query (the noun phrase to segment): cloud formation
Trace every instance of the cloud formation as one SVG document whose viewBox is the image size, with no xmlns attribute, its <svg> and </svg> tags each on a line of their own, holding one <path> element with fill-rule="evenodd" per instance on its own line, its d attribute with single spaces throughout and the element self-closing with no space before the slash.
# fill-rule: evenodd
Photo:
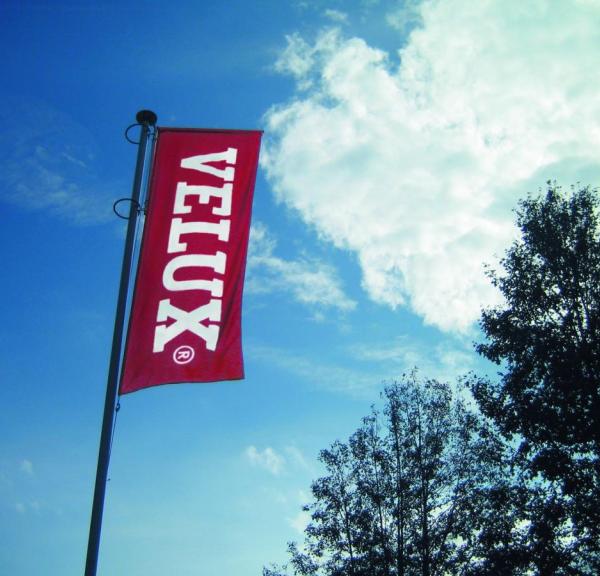
<svg viewBox="0 0 600 576">
<path fill-rule="evenodd" d="M 335 22 L 342 24 L 348 23 L 348 15 L 344 12 L 339 10 L 331 9 L 326 9 L 324 13 L 325 17 L 326 17 Z"/>
<path fill-rule="evenodd" d="M 28 101 L 15 102 L 3 96 L 0 117 L 3 128 L 0 137 L 0 199 L 28 210 L 42 211 L 78 225 L 89 225 L 103 223 L 115 218 L 111 208 L 115 197 L 115 190 L 122 189 L 125 196 L 129 191 L 129 187 L 121 186 L 100 177 L 91 134 L 65 114 L 38 101 Z"/>
<path fill-rule="evenodd" d="M 31 501 L 26 503 L 19 501 L 14 504 L 15 511 L 21 514 L 32 513 L 39 514 L 42 508 L 38 501 Z"/>
<path fill-rule="evenodd" d="M 22 459 L 19 465 L 19 467 L 20 471 L 27 476 L 32 477 L 34 476 L 34 469 L 33 464 L 30 460 L 26 459 Z"/>
<path fill-rule="evenodd" d="M 279 291 L 291 293 L 296 301 L 314 310 L 329 308 L 336 309 L 341 312 L 347 312 L 355 309 L 356 303 L 345 295 L 335 270 L 330 266 L 314 258 L 306 257 L 295 260 L 287 260 L 275 255 L 276 241 L 262 223 L 256 223 L 252 226 L 249 245 L 247 292 L 257 294 L 264 294 Z"/>
<path fill-rule="evenodd" d="M 262 450 L 257 449 L 255 445 L 250 445 L 245 449 L 244 454 L 247 460 L 254 466 L 265 469 L 273 475 L 278 476 L 287 469 L 291 468 L 297 471 L 301 470 L 314 472 L 312 465 L 308 462 L 300 449 L 292 445 L 288 445 L 283 448 L 284 455 L 273 448 L 268 446 Z"/>
<path fill-rule="evenodd" d="M 384 367 L 391 376 L 398 377 L 418 367 L 425 375 L 444 381 L 455 380 L 474 368 L 475 359 L 472 352 L 470 343 L 462 345 L 457 342 L 446 341 L 435 346 L 427 346 L 405 336 L 390 342 L 371 343 L 367 345 L 355 345 L 351 350 L 353 358 L 366 362 L 371 362 L 380 367 Z"/>
<path fill-rule="evenodd" d="M 571 0 L 559 3 L 543 0 L 534 3 L 435 1 L 425 1 L 410 17 L 422 23 L 407 38 L 398 32 L 399 58 L 367 44 L 361 37 L 346 38 L 338 29 L 323 31 L 313 43 L 297 35 L 291 36 L 276 68 L 297 78 L 298 93 L 293 101 L 273 107 L 266 115 L 269 136 L 262 162 L 278 199 L 298 211 L 302 218 L 335 245 L 356 252 L 362 269 L 364 288 L 373 300 L 393 307 L 408 306 L 426 322 L 447 331 L 468 332 L 483 306 L 495 303 L 498 296 L 485 277 L 482 263 L 495 263 L 514 237 L 512 209 L 518 199 L 555 177 L 566 184 L 598 176 L 600 101 L 596 94 L 597 63 L 600 59 L 600 3 L 594 0 Z M 400 31 L 405 25 L 393 15 L 388 20 Z"/>
<path fill-rule="evenodd" d="M 350 394 L 359 397 L 372 397 L 373 390 L 390 374 L 380 366 L 374 370 L 355 369 L 335 362 L 318 361 L 313 357 L 292 352 L 287 349 L 278 347 L 255 345 L 247 345 L 246 352 L 255 360 L 273 366 L 290 373 L 319 388 Z"/>
<path fill-rule="evenodd" d="M 302 510 L 293 517 L 288 519 L 288 524 L 299 534 L 303 534 L 305 530 L 311 519 L 311 516 L 309 512 Z"/>
<path fill-rule="evenodd" d="M 283 471 L 285 459 L 280 455 L 271 447 L 267 447 L 261 451 L 257 449 L 254 445 L 249 445 L 244 452 L 246 457 L 252 465 L 262 468 L 274 475 L 278 475 Z"/>
</svg>

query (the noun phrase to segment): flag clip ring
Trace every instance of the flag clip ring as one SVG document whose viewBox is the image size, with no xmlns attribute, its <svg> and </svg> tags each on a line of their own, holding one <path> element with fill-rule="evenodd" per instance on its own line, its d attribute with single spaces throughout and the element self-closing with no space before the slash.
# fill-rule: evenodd
<svg viewBox="0 0 600 576">
<path fill-rule="evenodd" d="M 113 204 L 113 212 L 120 218 L 125 220 L 129 220 L 129 216 L 125 216 L 118 211 L 118 205 L 123 202 L 130 202 L 136 205 L 138 213 L 143 211 L 142 207 L 141 207 L 140 203 L 131 198 L 122 198 L 117 200 Z"/>
<path fill-rule="evenodd" d="M 155 126 L 156 118 L 148 117 L 144 116 L 140 116 L 141 112 L 137 115 L 145 122 L 137 122 L 130 125 L 125 129 L 124 135 L 126 140 L 130 143 L 135 145 L 139 145 L 141 141 L 132 139 L 129 135 L 131 129 L 149 122 L 149 131 L 150 135 L 156 137 L 156 130 Z M 155 113 L 149 112 L 148 114 L 153 114 Z"/>
<path fill-rule="evenodd" d="M 129 136 L 129 131 L 133 128 L 141 125 L 138 123 L 134 123 L 127 127 L 124 134 L 127 141 L 132 144 L 138 145 L 141 142 L 131 139 Z"/>
</svg>

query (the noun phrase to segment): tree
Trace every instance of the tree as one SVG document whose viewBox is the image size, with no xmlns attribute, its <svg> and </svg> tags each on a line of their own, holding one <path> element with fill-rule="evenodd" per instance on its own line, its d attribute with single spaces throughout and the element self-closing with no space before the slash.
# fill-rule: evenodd
<svg viewBox="0 0 600 576">
<path fill-rule="evenodd" d="M 501 261 L 502 272 L 489 271 L 489 276 L 504 298 L 505 304 L 482 312 L 481 325 L 486 341 L 477 346 L 477 352 L 501 366 L 500 379 L 494 380 L 473 377 L 470 383 L 473 394 L 483 413 L 494 421 L 506 438 L 518 445 L 518 461 L 538 490 L 553 490 L 553 496 L 546 498 L 547 506 L 540 506 L 538 517 L 554 524 L 554 532 L 571 526 L 571 540 L 576 539 L 578 558 L 585 558 L 580 573 L 600 574 L 600 244 L 599 199 L 596 191 L 586 186 L 567 194 L 549 181 L 546 196 L 522 200 L 516 213 L 521 237 L 512 244 Z"/>
<path fill-rule="evenodd" d="M 303 545 L 290 544 L 290 571 L 296 576 L 432 576 L 467 573 L 467 567 L 481 565 L 483 558 L 475 549 L 477 534 L 485 530 L 492 514 L 485 514 L 489 488 L 503 463 L 503 448 L 489 428 L 460 399 L 454 398 L 448 385 L 432 380 L 421 382 L 413 374 L 385 389 L 383 411 L 373 410 L 347 442 L 338 441 L 319 455 L 327 473 L 312 484 L 313 503 L 305 508 L 312 514 Z M 276 576 L 288 573 L 285 568 L 274 567 L 263 571 L 264 576 Z"/>
</svg>

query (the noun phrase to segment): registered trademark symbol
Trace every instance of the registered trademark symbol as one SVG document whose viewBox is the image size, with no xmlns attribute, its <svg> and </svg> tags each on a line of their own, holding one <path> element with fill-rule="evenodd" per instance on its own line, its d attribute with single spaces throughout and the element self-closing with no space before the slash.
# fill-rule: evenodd
<svg viewBox="0 0 600 576">
<path fill-rule="evenodd" d="M 195 355 L 195 351 L 191 346 L 187 345 L 182 345 L 177 348 L 173 353 L 173 359 L 175 363 L 180 364 L 186 364 L 192 361 Z"/>
</svg>

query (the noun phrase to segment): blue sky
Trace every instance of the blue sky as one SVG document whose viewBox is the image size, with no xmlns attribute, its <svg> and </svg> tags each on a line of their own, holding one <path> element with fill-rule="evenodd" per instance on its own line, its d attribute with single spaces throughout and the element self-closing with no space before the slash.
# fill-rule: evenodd
<svg viewBox="0 0 600 576">
<path fill-rule="evenodd" d="M 124 237 L 124 224 L 111 213 L 113 200 L 129 195 L 136 151 L 122 136 L 140 108 L 154 109 L 162 126 L 263 128 L 265 136 L 255 198 L 243 318 L 247 380 L 231 383 L 165 386 L 126 396 L 119 414 L 107 493 L 99 574 L 258 575 L 263 565 L 284 560 L 287 541 L 299 538 L 311 481 L 319 474 L 318 450 L 349 434 L 378 399 L 383 384 L 417 365 L 424 375 L 452 380 L 469 370 L 494 371 L 472 352 L 479 308 L 499 301 L 483 274 L 483 262 L 494 264 L 515 234 L 511 211 L 518 198 L 556 178 L 560 184 L 599 184 L 599 121 L 600 3 L 596 0 L 509 2 L 355 0 L 154 2 L 7 2 L 0 9 L 3 90 L 0 96 L 0 235 L 2 250 L 2 322 L 0 326 L 0 574 L 71 576 L 83 571 L 109 352 Z"/>
</svg>

